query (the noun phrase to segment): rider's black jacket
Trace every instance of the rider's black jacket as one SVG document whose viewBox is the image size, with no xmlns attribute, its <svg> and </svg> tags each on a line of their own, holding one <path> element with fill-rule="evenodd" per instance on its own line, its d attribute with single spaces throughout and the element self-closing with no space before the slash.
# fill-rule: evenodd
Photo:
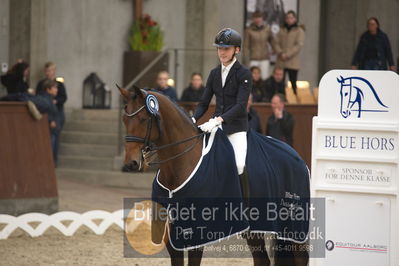
<svg viewBox="0 0 399 266">
<path fill-rule="evenodd" d="M 216 106 L 214 116 L 221 116 L 224 121 L 222 125 L 223 131 L 227 134 L 231 134 L 242 131 L 248 131 L 248 118 L 246 108 L 249 96 L 252 86 L 252 79 L 250 70 L 242 65 L 237 60 L 230 70 L 226 79 L 224 87 L 222 87 L 221 65 L 218 66 L 211 71 L 208 78 L 205 90 L 195 112 L 194 117 L 197 121 L 207 110 L 213 95 L 216 95 Z"/>
</svg>

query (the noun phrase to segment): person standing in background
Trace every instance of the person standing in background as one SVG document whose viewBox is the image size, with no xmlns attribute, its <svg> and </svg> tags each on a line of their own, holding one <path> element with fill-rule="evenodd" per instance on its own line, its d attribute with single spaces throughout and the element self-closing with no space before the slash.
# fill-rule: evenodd
<svg viewBox="0 0 399 266">
<path fill-rule="evenodd" d="M 59 120 L 60 124 L 59 126 L 61 130 L 62 129 L 65 121 L 64 106 L 64 105 L 67 100 L 67 95 L 65 86 L 63 82 L 63 79 L 60 79 L 56 77 L 56 65 L 52 62 L 47 62 L 44 66 L 44 70 L 45 78 L 39 81 L 36 87 L 36 94 L 38 95 L 46 92 L 44 87 L 43 86 L 44 82 L 47 80 L 52 80 L 56 82 L 57 86 L 57 93 L 53 101 L 57 108 L 60 118 Z"/>
<path fill-rule="evenodd" d="M 273 71 L 273 74 L 264 82 L 265 96 L 265 102 L 270 102 L 273 96 L 278 93 L 281 94 L 285 95 L 284 69 L 277 67 L 275 67 Z"/>
<path fill-rule="evenodd" d="M 29 86 L 27 81 L 29 76 L 29 64 L 20 59 L 19 59 L 15 65 L 4 75 L 1 76 L 1 80 L 2 84 L 6 87 L 7 90 L 7 94 L 10 95 L 21 93 L 28 93 Z"/>
<path fill-rule="evenodd" d="M 283 141 L 292 146 L 293 144 L 293 139 L 294 119 L 292 115 L 288 112 L 284 110 L 285 104 L 285 96 L 281 94 L 277 94 L 273 96 L 271 103 L 272 115 L 267 119 L 266 131 L 266 135 L 270 136 Z"/>
<path fill-rule="evenodd" d="M 56 81 L 51 79 L 45 79 L 42 83 L 42 89 L 41 93 L 37 96 L 47 103 L 48 107 L 47 114 L 48 112 L 48 119 L 50 131 L 51 143 L 53 154 L 54 165 L 57 165 L 57 154 L 58 150 L 57 143 L 59 137 L 60 127 L 60 118 L 56 104 L 55 105 L 54 100 L 58 94 L 58 85 Z"/>
<path fill-rule="evenodd" d="M 186 102 L 199 102 L 203 93 L 205 89 L 203 85 L 203 82 L 201 74 L 197 73 L 193 73 L 191 77 L 191 79 L 190 86 L 185 89 L 181 98 L 181 101 Z"/>
<path fill-rule="evenodd" d="M 296 84 L 298 73 L 300 66 L 300 57 L 299 59 L 300 52 L 304 44 L 305 36 L 304 30 L 297 24 L 297 17 L 295 12 L 291 10 L 287 12 L 284 26 L 280 30 L 273 42 L 273 46 L 275 51 L 278 56 L 276 64 L 277 67 L 283 68 L 285 72 L 288 76 L 292 86 L 294 92 L 296 95 L 297 86 Z"/>
<path fill-rule="evenodd" d="M 371 70 L 387 70 L 388 68 L 393 71 L 396 70 L 393 58 L 390 42 L 388 36 L 380 29 L 380 25 L 378 19 L 374 17 L 372 17 L 367 20 L 367 31 L 362 34 L 353 58 L 352 63 L 352 69 Z"/>
<path fill-rule="evenodd" d="M 259 67 L 261 71 L 262 79 L 266 79 L 269 74 L 270 60 L 270 53 L 271 55 L 270 47 L 272 43 L 272 35 L 269 25 L 264 24 L 263 15 L 260 11 L 255 11 L 252 16 L 252 23 L 245 31 L 243 55 L 244 53 L 244 63 L 250 67 L 255 66 Z"/>
<path fill-rule="evenodd" d="M 46 81 L 50 80 L 54 81 L 57 87 L 57 92 L 52 100 L 57 109 L 58 123 L 57 127 L 56 134 L 53 134 L 55 139 L 54 140 L 54 159 L 56 164 L 58 159 L 59 139 L 60 133 L 63 128 L 65 121 L 64 105 L 67 100 L 67 95 L 65 86 L 62 79 L 58 79 L 56 76 L 56 65 L 52 62 L 47 62 L 44 67 L 45 78 L 39 81 L 36 88 L 36 94 L 39 95 L 43 93 L 47 93 L 46 89 L 49 89 L 44 87 Z"/>
<path fill-rule="evenodd" d="M 170 74 L 166 71 L 161 71 L 158 73 L 157 82 L 157 88 L 154 89 L 155 91 L 160 93 L 164 95 L 169 97 L 172 101 L 177 102 L 177 96 L 176 92 L 174 88 L 168 85 L 169 75 Z"/>
<path fill-rule="evenodd" d="M 253 102 L 262 102 L 266 100 L 265 97 L 264 82 L 261 77 L 261 72 L 260 68 L 256 66 L 252 66 L 250 69 L 252 76 L 252 90 Z"/>
<path fill-rule="evenodd" d="M 252 107 L 253 99 L 252 93 L 251 95 L 250 93 L 248 100 L 247 106 L 248 120 L 248 125 L 250 129 L 254 130 L 259 133 L 262 134 L 262 132 L 259 115 L 258 114 L 256 110 Z"/>
</svg>

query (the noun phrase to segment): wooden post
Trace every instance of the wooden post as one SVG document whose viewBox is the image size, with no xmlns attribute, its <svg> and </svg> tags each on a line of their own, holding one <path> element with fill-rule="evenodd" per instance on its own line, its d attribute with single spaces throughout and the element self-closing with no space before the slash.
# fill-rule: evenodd
<svg viewBox="0 0 399 266">
<path fill-rule="evenodd" d="M 143 0 L 133 0 L 134 2 L 134 20 L 138 20 L 138 19 L 142 18 L 143 14 Z"/>
</svg>

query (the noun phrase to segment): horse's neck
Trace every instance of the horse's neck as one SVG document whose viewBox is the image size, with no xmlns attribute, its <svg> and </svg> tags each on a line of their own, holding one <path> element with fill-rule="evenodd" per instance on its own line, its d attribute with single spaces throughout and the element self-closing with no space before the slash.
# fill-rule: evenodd
<svg viewBox="0 0 399 266">
<path fill-rule="evenodd" d="M 183 183 L 194 169 L 201 155 L 202 149 L 202 139 L 195 138 L 193 140 L 158 151 L 158 160 L 166 160 L 185 151 L 195 144 L 195 146 L 189 151 L 178 157 L 160 165 L 160 182 L 168 188 L 170 189 L 174 189 Z M 164 145 L 178 142 L 198 134 L 195 128 L 188 119 L 181 114 L 178 110 L 174 110 L 177 115 L 172 119 L 163 119 L 163 126 L 162 130 L 163 132 L 158 145 Z"/>
</svg>

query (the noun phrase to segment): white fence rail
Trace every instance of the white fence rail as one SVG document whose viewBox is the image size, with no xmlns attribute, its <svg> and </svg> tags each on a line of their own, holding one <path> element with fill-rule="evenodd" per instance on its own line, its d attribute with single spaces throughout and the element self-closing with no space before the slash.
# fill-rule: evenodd
<svg viewBox="0 0 399 266">
<path fill-rule="evenodd" d="M 111 213 L 106 211 L 98 210 L 89 211 L 81 214 L 79 213 L 66 211 L 48 215 L 40 213 L 29 213 L 21 215 L 17 217 L 8 215 L 0 214 L 0 228 L 3 227 L 0 231 L 0 239 L 7 239 L 16 229 L 20 228 L 32 237 L 37 237 L 42 235 L 45 231 L 51 227 L 55 228 L 66 236 L 72 236 L 82 225 L 86 226 L 98 235 L 102 235 L 108 228 L 114 224 L 123 229 L 123 222 L 124 224 L 123 215 L 124 217 L 123 209 Z M 66 227 L 62 222 L 65 221 L 70 221 L 71 223 Z M 30 225 L 30 223 L 40 223 L 35 228 Z M 98 225 L 92 220 L 102 220 Z"/>
</svg>

